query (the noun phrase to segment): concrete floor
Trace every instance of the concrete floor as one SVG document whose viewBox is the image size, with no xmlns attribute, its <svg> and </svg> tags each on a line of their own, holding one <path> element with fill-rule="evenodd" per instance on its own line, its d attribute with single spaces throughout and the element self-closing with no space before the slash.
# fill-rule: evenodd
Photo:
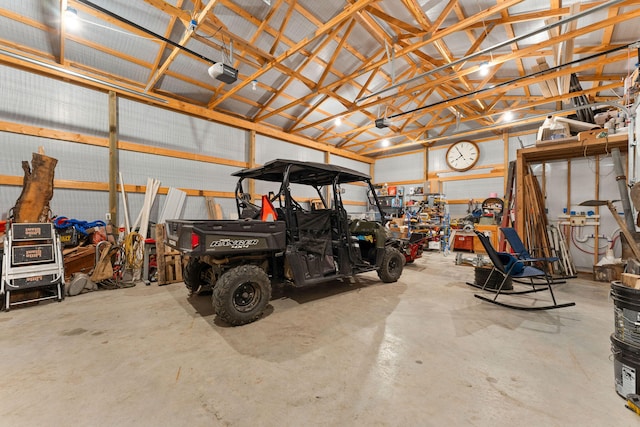
<svg viewBox="0 0 640 427">
<path fill-rule="evenodd" d="M 313 289 L 276 291 L 267 315 L 256 323 L 234 328 L 217 323 L 208 296 L 189 298 L 183 284 L 139 286 L 130 289 L 106 290 L 0 313 L 0 358 L 3 368 L 0 390 L 0 426 L 514 426 L 638 426 L 640 419 L 615 392 L 610 340 L 613 329 L 613 305 L 608 296 L 610 285 L 579 278 L 556 288 L 559 301 L 577 301 L 577 306 L 547 312 L 523 312 L 492 306 L 473 297 L 474 289 L 463 284 L 473 278 L 473 266 L 454 266 L 454 257 L 430 253 L 407 268 L 398 284 L 381 284 L 374 273 L 361 277 L 356 283 L 324 285 Z"/>
</svg>

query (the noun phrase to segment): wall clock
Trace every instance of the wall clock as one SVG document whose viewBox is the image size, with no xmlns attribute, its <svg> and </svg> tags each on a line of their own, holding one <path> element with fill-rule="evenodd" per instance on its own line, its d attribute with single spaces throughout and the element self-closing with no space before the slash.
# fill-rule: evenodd
<svg viewBox="0 0 640 427">
<path fill-rule="evenodd" d="M 466 171 L 472 168 L 477 162 L 480 154 L 478 145 L 472 141 L 465 140 L 459 141 L 451 145 L 447 151 L 446 156 L 446 161 L 449 167 L 457 171 Z"/>
</svg>

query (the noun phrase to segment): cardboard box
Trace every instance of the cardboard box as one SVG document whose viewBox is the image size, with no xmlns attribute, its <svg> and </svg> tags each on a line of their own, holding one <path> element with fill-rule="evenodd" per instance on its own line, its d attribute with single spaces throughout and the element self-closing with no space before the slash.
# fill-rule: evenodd
<svg viewBox="0 0 640 427">
<path fill-rule="evenodd" d="M 601 266 L 593 266 L 593 280 L 603 282 L 610 282 L 616 280 L 620 280 L 624 269 L 624 264 L 606 264 Z"/>
</svg>

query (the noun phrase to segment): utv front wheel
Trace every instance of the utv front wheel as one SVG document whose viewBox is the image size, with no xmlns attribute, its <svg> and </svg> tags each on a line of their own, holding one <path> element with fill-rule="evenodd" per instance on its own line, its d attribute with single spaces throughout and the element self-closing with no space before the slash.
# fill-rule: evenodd
<svg viewBox="0 0 640 427">
<path fill-rule="evenodd" d="M 189 295 L 198 295 L 205 291 L 210 290 L 213 284 L 212 281 L 212 266 L 203 262 L 196 258 L 190 258 L 183 271 L 183 279 L 186 286 L 189 291 Z"/>
<path fill-rule="evenodd" d="M 378 275 L 381 280 L 386 283 L 396 282 L 401 276 L 405 260 L 403 254 L 395 248 L 389 246 L 385 248 L 385 250 L 381 266 L 378 271 Z"/>
<path fill-rule="evenodd" d="M 271 297 L 271 283 L 266 273 L 259 267 L 252 265 L 242 265 L 229 270 L 220 277 L 213 291 L 213 304 L 216 314 L 224 321 L 234 326 L 238 326 L 255 321 L 263 312 Z"/>
</svg>

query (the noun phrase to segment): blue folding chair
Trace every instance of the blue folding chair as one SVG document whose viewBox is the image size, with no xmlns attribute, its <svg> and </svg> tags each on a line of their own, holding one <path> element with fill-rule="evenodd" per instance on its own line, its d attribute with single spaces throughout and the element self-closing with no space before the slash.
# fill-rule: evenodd
<svg viewBox="0 0 640 427">
<path fill-rule="evenodd" d="M 500 228 L 500 229 L 513 251 L 515 256 L 520 260 L 528 262 L 534 262 L 545 267 L 545 271 L 550 271 L 549 266 L 553 263 L 559 261 L 559 258 L 554 256 L 550 257 L 534 257 L 527 249 L 514 228 L 508 227 Z M 553 278 L 552 276 L 551 281 L 555 284 L 561 284 L 567 282 L 559 278 Z"/>
<path fill-rule="evenodd" d="M 474 294 L 476 298 L 501 306 L 509 308 L 529 311 L 553 309 L 574 306 L 576 302 L 558 304 L 555 298 L 552 287 L 554 284 L 550 277 L 545 271 L 527 264 L 536 260 L 513 259 L 511 255 L 506 253 L 498 253 L 491 244 L 489 238 L 479 231 L 474 231 L 489 257 L 493 265 L 491 272 L 481 290 L 485 290 L 490 277 L 495 273 L 500 274 L 503 278 L 499 286 L 491 291 L 495 293 L 494 298 L 488 298 L 482 295 Z M 528 306 L 498 301 L 497 300 L 500 295 L 505 295 L 509 296 L 526 294 L 543 291 L 549 290 L 553 304 Z M 526 280 L 531 289 L 523 291 L 513 291 L 503 292 L 504 286 L 509 278 L 518 283 L 522 283 Z M 536 284 L 535 279 L 546 281 L 546 286 L 542 287 L 538 284 Z"/>
</svg>

